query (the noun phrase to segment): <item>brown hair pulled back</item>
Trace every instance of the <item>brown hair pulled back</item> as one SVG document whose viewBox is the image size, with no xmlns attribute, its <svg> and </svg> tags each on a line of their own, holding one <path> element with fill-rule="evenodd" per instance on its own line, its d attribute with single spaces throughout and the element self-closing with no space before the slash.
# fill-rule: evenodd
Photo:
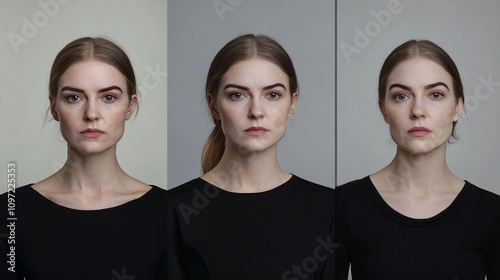
<svg viewBox="0 0 500 280">
<path fill-rule="evenodd" d="M 288 54 L 280 44 L 270 37 L 263 35 L 246 34 L 238 37 L 229 42 L 217 53 L 212 62 L 208 71 L 205 92 L 206 95 L 211 94 L 214 99 L 216 99 L 222 77 L 228 70 L 233 65 L 238 62 L 254 58 L 261 58 L 276 64 L 289 78 L 290 93 L 298 92 L 298 82 L 293 64 Z M 220 121 L 213 118 L 215 126 L 205 143 L 202 155 L 202 168 L 203 174 L 214 168 L 219 162 L 224 152 L 225 146 L 225 138 Z"/>
<path fill-rule="evenodd" d="M 116 44 L 107 39 L 99 37 L 84 37 L 75 40 L 66 45 L 57 55 L 53 63 L 50 74 L 49 87 L 49 95 L 55 100 L 57 96 L 60 78 L 66 71 L 70 67 L 74 64 L 80 62 L 92 60 L 96 60 L 110 65 L 116 68 L 124 77 L 127 83 L 127 93 L 130 98 L 137 93 L 137 86 L 134 71 L 131 63 L 125 52 Z"/>
</svg>

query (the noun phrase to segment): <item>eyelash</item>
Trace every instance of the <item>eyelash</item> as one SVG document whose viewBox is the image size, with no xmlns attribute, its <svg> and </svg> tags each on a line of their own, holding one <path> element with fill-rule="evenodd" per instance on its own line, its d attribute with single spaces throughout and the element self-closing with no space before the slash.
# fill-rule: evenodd
<svg viewBox="0 0 500 280">
<path fill-rule="evenodd" d="M 81 97 L 80 97 L 77 95 L 69 95 L 66 97 L 66 101 L 70 103 L 75 103 L 79 101 L 80 99 L 81 101 Z M 73 100 L 73 99 L 75 97 L 79 100 Z"/>
<path fill-rule="evenodd" d="M 69 103 L 75 103 L 81 100 L 83 100 L 80 96 L 73 94 L 69 94 L 71 95 L 66 96 L 66 101 Z M 108 94 L 106 95 L 104 95 L 102 99 L 105 103 L 112 103 L 116 101 L 117 99 L 116 95 Z M 75 100 L 74 98 L 76 97 L 77 99 Z M 110 99 L 112 100 L 107 100 Z"/>
<path fill-rule="evenodd" d="M 104 102 L 108 103 L 112 103 L 116 101 L 117 97 L 113 95 L 107 94 L 109 95 L 105 95 L 103 98 Z M 108 97 L 110 97 L 113 99 L 111 100 L 107 100 Z"/>
<path fill-rule="evenodd" d="M 241 92 L 232 92 L 228 94 L 228 97 L 233 100 L 238 100 L 242 98 L 243 96 L 244 98 L 244 94 Z M 239 97 L 236 97 L 236 95 L 239 95 Z"/>
<path fill-rule="evenodd" d="M 430 92 L 429 96 L 434 99 L 441 99 L 446 96 L 441 92 L 439 91 L 435 91 L 431 93 Z M 434 93 L 435 94 L 439 94 L 440 96 L 437 98 L 433 98 Z"/>
<path fill-rule="evenodd" d="M 269 92 L 265 97 L 271 100 L 277 100 L 282 98 L 282 94 L 276 91 L 272 91 L 274 92 Z M 233 100 L 238 100 L 245 96 L 245 94 L 241 92 L 233 92 L 228 94 L 228 97 Z M 271 97 L 271 95 L 273 95 L 276 97 Z M 235 96 L 238 95 L 238 97 Z"/>
<path fill-rule="evenodd" d="M 397 102 L 403 101 L 407 99 L 408 97 L 409 96 L 403 93 L 396 93 L 393 95 L 393 99 Z M 400 98 L 397 98 L 402 96 L 406 98 L 404 99 L 398 99 Z"/>
<path fill-rule="evenodd" d="M 409 96 L 408 95 L 404 93 L 398 92 L 393 95 L 393 99 L 397 102 L 403 101 L 409 98 Z M 445 95 L 445 94 L 439 91 L 434 91 L 429 94 L 428 93 L 428 97 L 433 98 L 431 99 L 437 100 L 441 99 L 446 96 Z M 439 94 L 439 97 L 435 98 L 432 96 L 435 94 Z M 402 96 L 406 97 L 404 98 L 406 99 L 400 99 L 398 98 Z"/>
<path fill-rule="evenodd" d="M 277 100 L 282 98 L 282 94 L 278 92 L 274 91 L 269 93 L 268 92 L 267 97 L 269 97 L 273 94 L 277 95 L 276 96 L 275 98 L 269 98 L 272 100 Z"/>
</svg>

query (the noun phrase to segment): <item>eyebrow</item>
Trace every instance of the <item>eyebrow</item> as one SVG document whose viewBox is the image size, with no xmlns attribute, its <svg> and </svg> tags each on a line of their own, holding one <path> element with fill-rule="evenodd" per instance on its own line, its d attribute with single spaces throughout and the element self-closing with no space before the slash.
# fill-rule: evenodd
<svg viewBox="0 0 500 280">
<path fill-rule="evenodd" d="M 235 88 L 248 91 L 249 89 L 250 88 L 234 84 L 229 84 L 225 86 L 224 89 L 231 88 Z M 279 83 L 277 83 L 263 87 L 264 91 L 265 90 L 271 89 L 277 87 L 281 87 L 286 90 L 286 88 L 283 84 Z"/>
<path fill-rule="evenodd" d="M 123 91 L 120 87 L 116 86 L 111 86 L 109 87 L 108 87 L 98 90 L 98 93 L 101 93 L 113 90 L 118 90 L 123 93 Z M 68 91 L 72 91 L 80 93 L 84 93 L 86 92 L 82 89 L 77 88 L 68 86 L 66 86 L 61 89 L 61 92 L 66 90 Z"/>
<path fill-rule="evenodd" d="M 424 89 L 431 89 L 435 87 L 442 86 L 446 87 L 446 88 L 449 92 L 449 88 L 445 83 L 441 82 L 437 82 L 425 86 Z M 397 83 L 393 83 L 389 88 L 389 90 L 395 87 L 397 87 L 401 88 L 405 90 L 411 90 L 411 87 L 401 84 Z"/>
</svg>

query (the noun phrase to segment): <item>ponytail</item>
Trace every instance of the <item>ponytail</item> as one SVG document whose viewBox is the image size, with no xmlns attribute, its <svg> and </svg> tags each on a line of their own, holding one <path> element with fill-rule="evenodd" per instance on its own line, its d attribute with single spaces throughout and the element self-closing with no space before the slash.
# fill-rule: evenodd
<svg viewBox="0 0 500 280">
<path fill-rule="evenodd" d="M 215 121 L 215 126 L 213 130 L 206 141 L 204 145 L 201 161 L 202 169 L 203 174 L 204 174 L 211 170 L 218 164 L 221 159 L 225 149 L 225 136 L 223 132 L 222 127 L 220 120 Z"/>
</svg>

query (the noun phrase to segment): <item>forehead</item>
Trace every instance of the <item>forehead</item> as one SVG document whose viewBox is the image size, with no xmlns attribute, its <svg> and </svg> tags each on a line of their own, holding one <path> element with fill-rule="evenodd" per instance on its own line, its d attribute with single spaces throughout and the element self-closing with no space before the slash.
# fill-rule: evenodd
<svg viewBox="0 0 500 280">
<path fill-rule="evenodd" d="M 387 88 L 394 83 L 400 83 L 412 87 L 421 87 L 438 82 L 444 82 L 451 90 L 452 84 L 452 77 L 441 65 L 427 58 L 417 57 L 406 60 L 398 64 L 391 72 L 388 78 Z"/>
<path fill-rule="evenodd" d="M 112 85 L 118 85 L 123 86 L 127 84 L 124 76 L 118 69 L 111 65 L 106 63 L 95 60 L 91 60 L 89 61 L 84 61 L 75 63 L 66 70 L 61 77 L 59 84 L 61 86 L 70 84 L 76 87 L 106 87 Z"/>
<path fill-rule="evenodd" d="M 284 84 L 288 83 L 288 77 L 279 66 L 274 63 L 264 59 L 258 58 L 254 58 L 252 59 L 240 61 L 232 65 L 222 77 L 221 81 L 221 85 L 232 83 L 249 87 L 256 86 L 254 87 L 265 86 L 279 82 Z"/>
</svg>

